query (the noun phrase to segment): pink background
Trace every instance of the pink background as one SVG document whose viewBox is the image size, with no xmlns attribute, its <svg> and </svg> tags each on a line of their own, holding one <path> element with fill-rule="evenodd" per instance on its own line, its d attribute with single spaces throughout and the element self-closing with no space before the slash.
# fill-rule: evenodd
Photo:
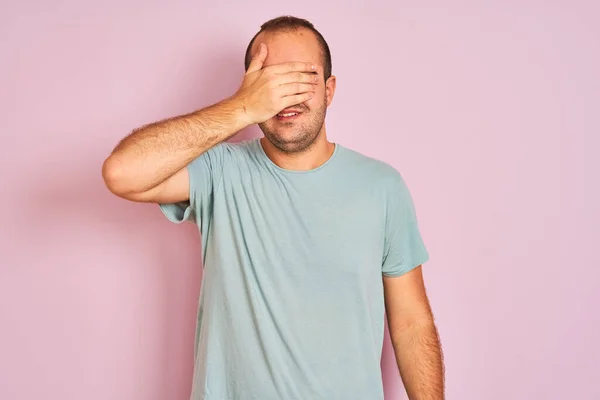
<svg viewBox="0 0 600 400">
<path fill-rule="evenodd" d="M 393 164 L 403 173 L 415 200 L 421 228 L 432 257 L 424 271 L 446 354 L 448 399 L 472 400 L 599 399 L 600 351 L 600 289 L 598 157 L 600 125 L 600 8 L 595 1 L 421 1 L 341 3 L 263 1 L 215 6 L 216 2 L 114 1 L 105 2 L 37 1 L 1 5 L 0 128 L 1 213 L 0 242 L 0 399 L 187 400 L 191 382 L 193 336 L 200 274 L 199 240 L 193 225 L 175 226 L 165 220 L 156 206 L 132 204 L 108 194 L 100 175 L 101 162 L 121 137 L 140 124 L 203 107 L 232 94 L 241 80 L 244 47 L 263 21 L 286 12 L 311 19 L 330 43 L 338 89 L 327 119 L 330 139 Z M 405 399 L 388 341 L 382 359 L 388 400 Z M 244 131 L 242 138 L 256 136 L 257 128 Z"/>
</svg>

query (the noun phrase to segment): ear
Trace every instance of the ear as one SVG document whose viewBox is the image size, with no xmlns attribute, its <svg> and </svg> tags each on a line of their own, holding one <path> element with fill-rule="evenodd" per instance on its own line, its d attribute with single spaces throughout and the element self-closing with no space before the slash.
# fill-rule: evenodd
<svg viewBox="0 0 600 400">
<path fill-rule="evenodd" d="M 336 77 L 332 74 L 327 80 L 325 83 L 325 87 L 326 101 L 328 107 L 332 102 L 336 87 Z"/>
</svg>

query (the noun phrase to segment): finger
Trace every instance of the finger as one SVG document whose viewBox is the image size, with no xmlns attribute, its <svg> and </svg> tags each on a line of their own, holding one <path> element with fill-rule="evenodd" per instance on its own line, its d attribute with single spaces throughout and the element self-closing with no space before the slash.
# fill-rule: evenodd
<svg viewBox="0 0 600 400">
<path fill-rule="evenodd" d="M 298 71 L 299 72 L 316 72 L 316 67 L 314 64 L 305 62 L 289 62 L 285 63 L 275 64 L 268 67 L 270 69 L 274 72 L 281 74 Z"/>
<path fill-rule="evenodd" d="M 314 92 L 308 92 L 306 93 L 298 94 L 284 97 L 282 100 L 283 100 L 283 109 L 296 105 L 303 103 L 309 100 L 314 96 Z"/>
<path fill-rule="evenodd" d="M 249 65 L 248 69 L 246 73 L 251 73 L 257 71 L 261 69 L 266 58 L 268 53 L 266 45 L 264 43 L 260 43 L 258 48 L 253 57 Z"/>
<path fill-rule="evenodd" d="M 280 86 L 278 91 L 279 95 L 283 96 L 287 96 L 309 92 L 314 92 L 315 88 L 315 85 L 310 83 L 302 83 L 295 82 L 286 84 Z"/>
<path fill-rule="evenodd" d="M 316 73 L 306 72 L 292 72 L 280 75 L 276 79 L 280 85 L 282 85 L 294 82 L 305 83 L 317 84 L 318 80 L 318 77 Z"/>
</svg>

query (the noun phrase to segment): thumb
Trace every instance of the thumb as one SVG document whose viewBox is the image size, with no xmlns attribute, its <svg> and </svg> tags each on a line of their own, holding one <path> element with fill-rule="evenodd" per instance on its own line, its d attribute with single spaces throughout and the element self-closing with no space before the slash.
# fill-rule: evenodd
<svg viewBox="0 0 600 400">
<path fill-rule="evenodd" d="M 251 73 L 260 70 L 263 66 L 263 64 L 267 56 L 267 48 L 264 43 L 260 43 L 258 48 L 253 57 L 250 63 L 248 68 L 247 73 Z"/>
</svg>

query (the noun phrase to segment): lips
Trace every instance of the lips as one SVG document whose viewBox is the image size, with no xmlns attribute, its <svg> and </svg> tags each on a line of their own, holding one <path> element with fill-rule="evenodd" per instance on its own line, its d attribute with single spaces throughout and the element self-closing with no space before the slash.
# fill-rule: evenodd
<svg viewBox="0 0 600 400">
<path fill-rule="evenodd" d="M 276 115 L 279 117 L 287 117 L 294 116 L 298 114 L 302 113 L 302 111 L 298 109 L 288 108 L 289 109 L 285 109 Z"/>
</svg>

